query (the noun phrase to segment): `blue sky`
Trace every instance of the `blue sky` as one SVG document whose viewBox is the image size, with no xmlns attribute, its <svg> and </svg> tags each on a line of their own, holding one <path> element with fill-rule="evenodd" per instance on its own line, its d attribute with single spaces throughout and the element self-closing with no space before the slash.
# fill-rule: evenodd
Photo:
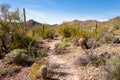
<svg viewBox="0 0 120 80">
<path fill-rule="evenodd" d="M 20 8 L 21 11 L 23 9 L 21 8 L 26 8 L 27 16 L 27 20 L 32 19 L 33 19 L 42 23 L 57 24 L 67 21 L 71 21 L 76 19 L 81 20 L 87 20 L 92 19 L 102 21 L 107 20 L 114 17 L 119 16 L 120 16 L 120 0 L 0 0 L 0 4 L 2 3 L 6 3 L 12 6 L 11 7 L 11 8 L 16 9 L 16 8 Z"/>
</svg>

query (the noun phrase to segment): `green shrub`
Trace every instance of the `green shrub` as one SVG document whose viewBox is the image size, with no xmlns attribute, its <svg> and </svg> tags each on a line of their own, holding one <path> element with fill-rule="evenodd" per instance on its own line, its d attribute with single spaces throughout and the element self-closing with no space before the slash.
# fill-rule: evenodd
<svg viewBox="0 0 120 80">
<path fill-rule="evenodd" d="M 33 37 L 35 40 L 36 41 L 40 41 L 42 38 L 40 34 L 39 35 L 40 31 L 40 27 L 42 26 L 35 26 L 31 28 L 30 28 L 27 33 L 27 34 L 29 37 Z"/>
<path fill-rule="evenodd" d="M 106 77 L 107 79 L 112 80 L 119 80 L 120 78 L 120 56 L 118 54 L 117 56 L 113 56 L 109 61 L 108 59 L 107 70 L 106 70 L 108 73 Z"/>
<path fill-rule="evenodd" d="M 13 42 L 11 42 L 9 46 L 12 51 L 12 49 L 21 48 L 27 48 L 32 40 L 32 39 L 25 37 L 27 38 L 17 40 Z"/>
<path fill-rule="evenodd" d="M 80 33 L 79 36 L 82 37 L 83 37 L 87 39 L 93 37 L 94 37 L 95 34 L 91 31 L 87 30 L 81 29 L 79 33 Z"/>
<path fill-rule="evenodd" d="M 27 47 L 31 44 L 32 46 L 35 42 L 34 38 L 32 37 L 27 36 L 25 32 L 21 33 L 17 33 L 16 31 L 16 34 L 14 36 L 13 42 L 12 40 L 9 45 L 10 50 L 20 48 L 20 49 L 24 49 L 29 48 Z"/>
<path fill-rule="evenodd" d="M 63 38 L 61 41 L 61 42 L 66 43 L 70 40 L 67 38 Z"/>
<path fill-rule="evenodd" d="M 55 50 L 56 54 L 60 54 L 64 52 L 64 51 L 68 45 L 66 42 L 63 42 L 55 44 Z"/>
<path fill-rule="evenodd" d="M 87 39 L 92 38 L 90 37 L 94 37 L 97 41 L 99 39 L 99 35 L 104 32 L 108 31 L 108 27 L 104 26 L 100 26 L 102 27 L 98 27 L 95 31 L 91 29 L 80 29 L 79 34 L 79 36 L 81 36 Z"/>
<path fill-rule="evenodd" d="M 10 60 L 8 61 L 13 62 L 19 64 L 23 62 L 27 61 L 28 57 L 26 53 L 28 51 L 21 49 L 15 49 L 13 50 L 5 56 L 5 59 Z"/>
<path fill-rule="evenodd" d="M 71 37 L 72 32 L 72 28 L 67 26 L 63 28 L 61 34 L 62 32 L 63 37 L 67 37 L 65 38 Z"/>
<path fill-rule="evenodd" d="M 37 59 L 41 59 L 43 57 L 47 56 L 47 54 L 49 47 L 46 46 L 38 48 L 37 50 L 35 47 L 35 46 L 28 48 L 28 51 L 27 49 L 28 53 L 27 51 L 28 54 L 30 57 L 36 60 Z"/>
<path fill-rule="evenodd" d="M 5 52 L 1 52 L 0 55 L 0 59 L 3 59 L 5 57 L 6 53 Z"/>
<path fill-rule="evenodd" d="M 118 30 L 114 30 L 113 33 L 114 36 L 119 35 L 120 35 L 120 29 Z"/>
<path fill-rule="evenodd" d="M 57 29 L 56 29 L 58 33 L 62 36 L 66 38 L 69 38 L 73 36 L 77 35 L 77 31 L 75 30 L 77 30 L 74 26 L 73 24 L 70 24 L 66 22 L 67 23 L 63 23 L 62 25 L 57 26 Z"/>
<path fill-rule="evenodd" d="M 85 37 L 87 39 L 92 37 L 96 37 L 94 38 L 96 39 L 100 38 L 98 36 L 100 33 L 108 31 L 109 27 L 105 26 L 98 27 L 94 30 L 91 29 L 93 28 L 86 29 L 88 28 L 80 28 L 79 25 L 77 25 L 73 23 L 66 22 L 62 24 L 57 26 L 56 31 L 62 36 L 66 38 L 70 38 L 81 37 Z"/>
<path fill-rule="evenodd" d="M 37 40 L 38 40 L 42 38 L 43 39 L 53 39 L 54 38 L 54 34 L 55 32 L 54 28 L 47 24 L 44 24 L 40 26 L 35 26 L 28 31 L 27 35 L 31 37 L 34 37 L 36 41 Z"/>
<path fill-rule="evenodd" d="M 103 40 L 107 43 L 112 43 L 113 38 L 114 38 L 112 33 L 110 32 L 102 32 L 104 33 L 100 33 L 99 36 L 100 39 L 99 40 L 103 38 Z"/>
</svg>

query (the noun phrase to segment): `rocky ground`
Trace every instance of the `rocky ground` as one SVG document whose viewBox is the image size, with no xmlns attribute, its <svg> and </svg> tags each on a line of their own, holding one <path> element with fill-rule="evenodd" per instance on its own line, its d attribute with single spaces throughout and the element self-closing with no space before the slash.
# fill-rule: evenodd
<svg viewBox="0 0 120 80">
<path fill-rule="evenodd" d="M 97 67 L 96 67 L 92 65 L 88 65 L 84 67 L 78 67 L 73 64 L 74 63 L 74 59 L 78 56 L 84 55 L 86 53 L 80 48 L 82 47 L 77 47 L 71 45 L 71 43 L 69 47 L 67 47 L 67 51 L 66 52 L 59 55 L 55 55 L 54 50 L 54 45 L 59 42 L 61 41 L 59 40 L 53 40 L 49 42 L 46 42 L 46 44 L 50 46 L 50 51 L 48 53 L 48 57 L 45 58 L 49 61 L 50 65 L 49 65 L 51 69 L 52 79 L 61 80 L 105 80 L 104 75 L 106 74 L 103 68 L 103 65 L 101 65 Z M 15 74 L 10 76 L 2 77 L 0 75 L 0 80 L 30 80 L 29 75 L 29 70 L 30 66 L 20 66 L 18 72 L 15 72 Z M 114 44 L 105 44 L 97 48 L 92 50 L 93 54 L 100 55 L 106 52 L 111 55 L 119 54 L 120 50 L 120 45 Z M 8 65 L 6 61 L 0 60 L 0 70 L 1 72 L 2 68 L 9 66 Z M 49 80 L 51 80 L 50 78 Z"/>
</svg>

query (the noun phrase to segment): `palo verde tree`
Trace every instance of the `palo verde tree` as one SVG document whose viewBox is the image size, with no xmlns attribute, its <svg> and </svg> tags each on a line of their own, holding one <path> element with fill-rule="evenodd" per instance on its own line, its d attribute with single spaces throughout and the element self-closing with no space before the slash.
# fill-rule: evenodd
<svg viewBox="0 0 120 80">
<path fill-rule="evenodd" d="M 26 48 L 29 43 L 26 43 L 30 41 L 26 41 L 30 38 L 26 38 L 24 27 L 22 18 L 21 18 L 19 9 L 13 10 L 15 11 L 10 11 L 10 6 L 7 4 L 1 4 L 0 7 L 0 45 L 1 49 L 0 50 L 7 53 L 11 50 L 10 49 L 18 48 L 26 46 Z M 26 40 L 23 40 L 24 39 Z"/>
<path fill-rule="evenodd" d="M 8 44 L 7 46 L 8 42 L 8 37 L 9 39 L 8 35 L 10 34 L 10 27 L 9 26 L 12 20 L 12 18 L 9 12 L 9 10 L 10 6 L 6 4 L 1 4 L 0 7 L 0 35 L 1 43 L 1 47 L 2 51 L 8 52 Z"/>
</svg>

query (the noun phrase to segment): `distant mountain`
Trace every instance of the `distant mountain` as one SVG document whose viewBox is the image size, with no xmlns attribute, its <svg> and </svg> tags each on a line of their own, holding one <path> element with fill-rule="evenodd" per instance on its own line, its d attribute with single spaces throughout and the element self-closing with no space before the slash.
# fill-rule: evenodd
<svg viewBox="0 0 120 80">
<path fill-rule="evenodd" d="M 110 26 L 108 27 L 120 26 L 120 17 L 116 17 L 114 18 L 113 18 L 107 21 L 104 21 L 100 22 L 102 21 L 92 20 L 81 21 L 79 20 L 75 20 L 67 22 L 68 23 L 73 23 L 78 26 L 82 28 L 86 28 L 95 27 L 97 23 L 98 27 L 103 26 Z M 36 25 L 40 25 L 40 26 L 44 24 L 42 23 L 40 23 L 32 19 L 30 20 L 28 20 L 27 23 L 27 29 L 29 29 Z M 55 24 L 53 25 L 49 25 L 52 27 L 58 26 L 57 25 L 59 24 Z M 61 24 L 58 25 L 60 25 L 65 24 L 63 23 Z"/>
<path fill-rule="evenodd" d="M 120 26 L 120 17 L 116 17 L 111 19 L 107 21 L 106 20 L 106 25 L 111 26 Z"/>
<path fill-rule="evenodd" d="M 96 25 L 97 24 L 101 23 L 95 20 L 88 20 L 84 21 L 74 20 L 75 21 L 71 21 L 79 25 L 79 27 L 84 28 L 88 28 Z"/>
<path fill-rule="evenodd" d="M 45 23 L 40 23 L 32 19 L 31 19 L 27 21 L 27 29 L 29 29 L 37 25 L 40 26 L 44 24 Z M 56 24 L 52 25 L 49 26 L 54 27 L 58 25 Z"/>
<path fill-rule="evenodd" d="M 70 21 L 70 23 L 74 23 L 78 25 L 78 26 L 82 28 L 86 28 L 95 27 L 97 23 L 98 27 L 102 26 L 106 26 L 110 27 L 119 26 L 120 28 L 120 17 L 116 17 L 111 19 L 110 19 L 107 21 L 102 21 L 92 20 L 88 20 L 84 21 L 76 20 Z"/>
<path fill-rule="evenodd" d="M 113 21 L 120 20 L 120 16 L 113 18 L 108 21 Z"/>
<path fill-rule="evenodd" d="M 36 25 L 42 25 L 42 23 L 40 23 L 32 19 L 31 19 L 27 21 L 27 29 L 31 28 Z"/>
</svg>

